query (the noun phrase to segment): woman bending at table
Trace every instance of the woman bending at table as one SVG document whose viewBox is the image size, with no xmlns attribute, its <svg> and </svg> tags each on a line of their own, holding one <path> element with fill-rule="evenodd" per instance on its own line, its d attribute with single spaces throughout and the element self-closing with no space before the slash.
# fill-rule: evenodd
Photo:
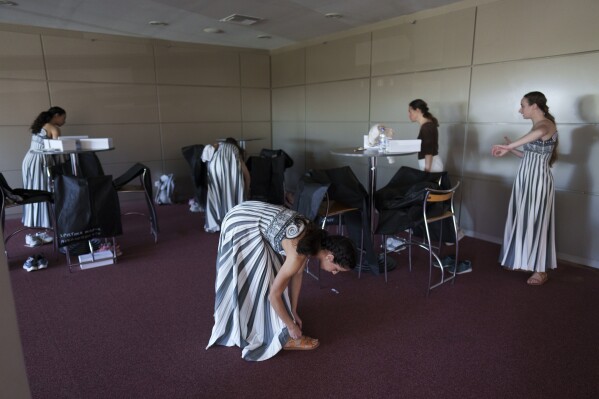
<svg viewBox="0 0 599 399">
<path fill-rule="evenodd" d="M 60 128 L 66 121 L 66 111 L 59 107 L 55 106 L 47 110 L 40 113 L 33 122 L 30 128 L 31 134 L 31 142 L 30 149 L 25 156 L 22 165 L 23 188 L 27 189 L 44 190 L 48 190 L 47 168 L 63 161 L 62 156 L 41 154 L 36 150 L 43 150 L 44 146 L 44 139 L 57 139 L 61 134 Z M 23 221 L 24 226 L 30 227 L 47 228 L 51 227 L 50 209 L 47 203 L 24 204 L 22 223 Z"/>
<path fill-rule="evenodd" d="M 542 92 L 530 92 L 522 98 L 519 111 L 524 119 L 531 119 L 532 129 L 522 137 L 513 142 L 505 138 L 507 144 L 492 146 L 492 155 L 499 158 L 510 152 L 522 159 L 514 182 L 509 204 L 502 249 L 500 255 L 501 265 L 512 270 L 520 270 L 532 272 L 531 277 L 526 281 L 530 285 L 542 285 L 548 280 L 547 269 L 556 269 L 555 228 L 554 203 L 555 197 L 553 176 L 550 169 L 557 157 L 558 135 L 554 117 L 550 114 L 546 98 Z M 516 150 L 523 145 L 523 151 Z"/>
<path fill-rule="evenodd" d="M 318 259 L 321 269 L 335 274 L 353 269 L 355 265 L 356 251 L 351 240 L 341 236 L 329 236 L 326 231 L 318 228 L 299 214 L 282 206 L 255 201 L 247 201 L 233 208 L 226 216 L 222 224 L 218 249 L 214 325 L 207 349 L 213 345 L 238 346 L 242 349 L 242 357 L 246 360 L 262 361 L 272 357 L 282 349 L 293 350 L 310 350 L 319 346 L 319 340 L 302 335 L 303 323 L 297 312 L 304 268 L 309 256 Z"/>
<path fill-rule="evenodd" d="M 440 172 L 444 171 L 444 165 L 442 160 L 438 153 L 438 130 L 439 122 L 430 112 L 427 103 L 419 98 L 410 102 L 408 112 L 409 118 L 411 122 L 417 122 L 420 126 L 419 134 L 417 138 L 421 140 L 421 150 L 418 154 L 419 169 L 428 172 Z"/>
<path fill-rule="evenodd" d="M 220 230 L 221 223 L 227 212 L 236 205 L 244 201 L 249 196 L 250 174 L 243 160 L 243 153 L 236 140 L 228 137 L 224 142 L 206 146 L 202 155 L 202 160 L 208 163 L 208 182 L 205 227 L 206 232 L 216 232 Z"/>
</svg>

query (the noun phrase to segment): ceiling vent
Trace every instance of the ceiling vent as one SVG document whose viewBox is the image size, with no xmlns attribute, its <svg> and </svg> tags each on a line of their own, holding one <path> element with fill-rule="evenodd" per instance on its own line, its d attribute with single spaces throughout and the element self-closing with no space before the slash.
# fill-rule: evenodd
<svg viewBox="0 0 599 399">
<path fill-rule="evenodd" d="M 262 19 L 260 18 L 255 17 L 236 14 L 233 14 L 220 20 L 222 22 L 229 22 L 247 26 L 252 25 L 258 22 L 262 21 Z"/>
</svg>

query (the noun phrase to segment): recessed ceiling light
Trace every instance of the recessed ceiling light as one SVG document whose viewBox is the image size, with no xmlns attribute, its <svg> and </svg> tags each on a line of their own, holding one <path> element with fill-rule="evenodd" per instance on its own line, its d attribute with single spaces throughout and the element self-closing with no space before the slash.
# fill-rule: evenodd
<svg viewBox="0 0 599 399">
<path fill-rule="evenodd" d="M 4 0 L 0 0 L 0 5 L 13 6 L 18 6 L 18 3 L 12 1 Z"/>
<path fill-rule="evenodd" d="M 265 35 L 266 34 L 262 35 L 258 35 L 257 38 L 262 39 L 269 39 L 273 38 L 269 35 Z"/>
<path fill-rule="evenodd" d="M 343 17 L 341 14 L 337 13 L 328 13 L 324 15 L 326 18 L 335 19 L 339 19 Z"/>
<path fill-rule="evenodd" d="M 158 26 L 166 26 L 170 25 L 166 22 L 162 21 L 152 21 L 148 22 L 149 25 Z"/>
<path fill-rule="evenodd" d="M 224 31 L 218 28 L 208 27 L 209 28 L 205 28 L 202 30 L 206 33 L 210 33 L 214 34 L 219 33 L 223 33 Z"/>
<path fill-rule="evenodd" d="M 233 14 L 220 20 L 220 22 L 229 22 L 248 26 L 256 23 L 262 21 L 262 19 L 257 17 L 243 15 L 237 14 Z"/>
</svg>

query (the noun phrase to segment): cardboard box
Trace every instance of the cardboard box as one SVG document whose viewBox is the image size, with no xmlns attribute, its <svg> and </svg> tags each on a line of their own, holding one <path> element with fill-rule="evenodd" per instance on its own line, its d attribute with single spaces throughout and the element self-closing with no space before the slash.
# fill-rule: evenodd
<svg viewBox="0 0 599 399">
<path fill-rule="evenodd" d="M 387 148 L 387 153 L 401 153 L 420 152 L 421 148 L 421 140 L 417 139 L 418 140 L 389 140 Z"/>
<path fill-rule="evenodd" d="M 79 149 L 79 139 L 64 138 L 56 139 L 44 139 L 44 150 L 53 151 L 75 151 Z"/>
<path fill-rule="evenodd" d="M 82 150 L 103 150 L 112 148 L 113 146 L 112 138 L 88 138 L 84 139 L 80 139 L 81 147 Z"/>
<path fill-rule="evenodd" d="M 109 265 L 114 263 L 114 257 L 112 251 L 108 250 L 98 251 L 93 253 L 93 258 L 91 253 L 78 256 L 81 269 L 86 269 Z"/>
</svg>

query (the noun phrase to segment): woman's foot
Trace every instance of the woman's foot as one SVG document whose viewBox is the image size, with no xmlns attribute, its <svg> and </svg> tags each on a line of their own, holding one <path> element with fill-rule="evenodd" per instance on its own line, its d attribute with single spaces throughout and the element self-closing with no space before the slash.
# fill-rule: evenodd
<svg viewBox="0 0 599 399">
<path fill-rule="evenodd" d="M 527 280 L 527 284 L 530 285 L 538 286 L 542 285 L 548 281 L 548 277 L 547 273 L 543 272 L 534 272 L 531 277 Z"/>
<path fill-rule="evenodd" d="M 311 338 L 307 336 L 303 336 L 298 339 L 294 339 L 290 338 L 284 346 L 283 349 L 286 350 L 311 350 L 316 349 L 319 345 L 318 339 Z"/>
</svg>

